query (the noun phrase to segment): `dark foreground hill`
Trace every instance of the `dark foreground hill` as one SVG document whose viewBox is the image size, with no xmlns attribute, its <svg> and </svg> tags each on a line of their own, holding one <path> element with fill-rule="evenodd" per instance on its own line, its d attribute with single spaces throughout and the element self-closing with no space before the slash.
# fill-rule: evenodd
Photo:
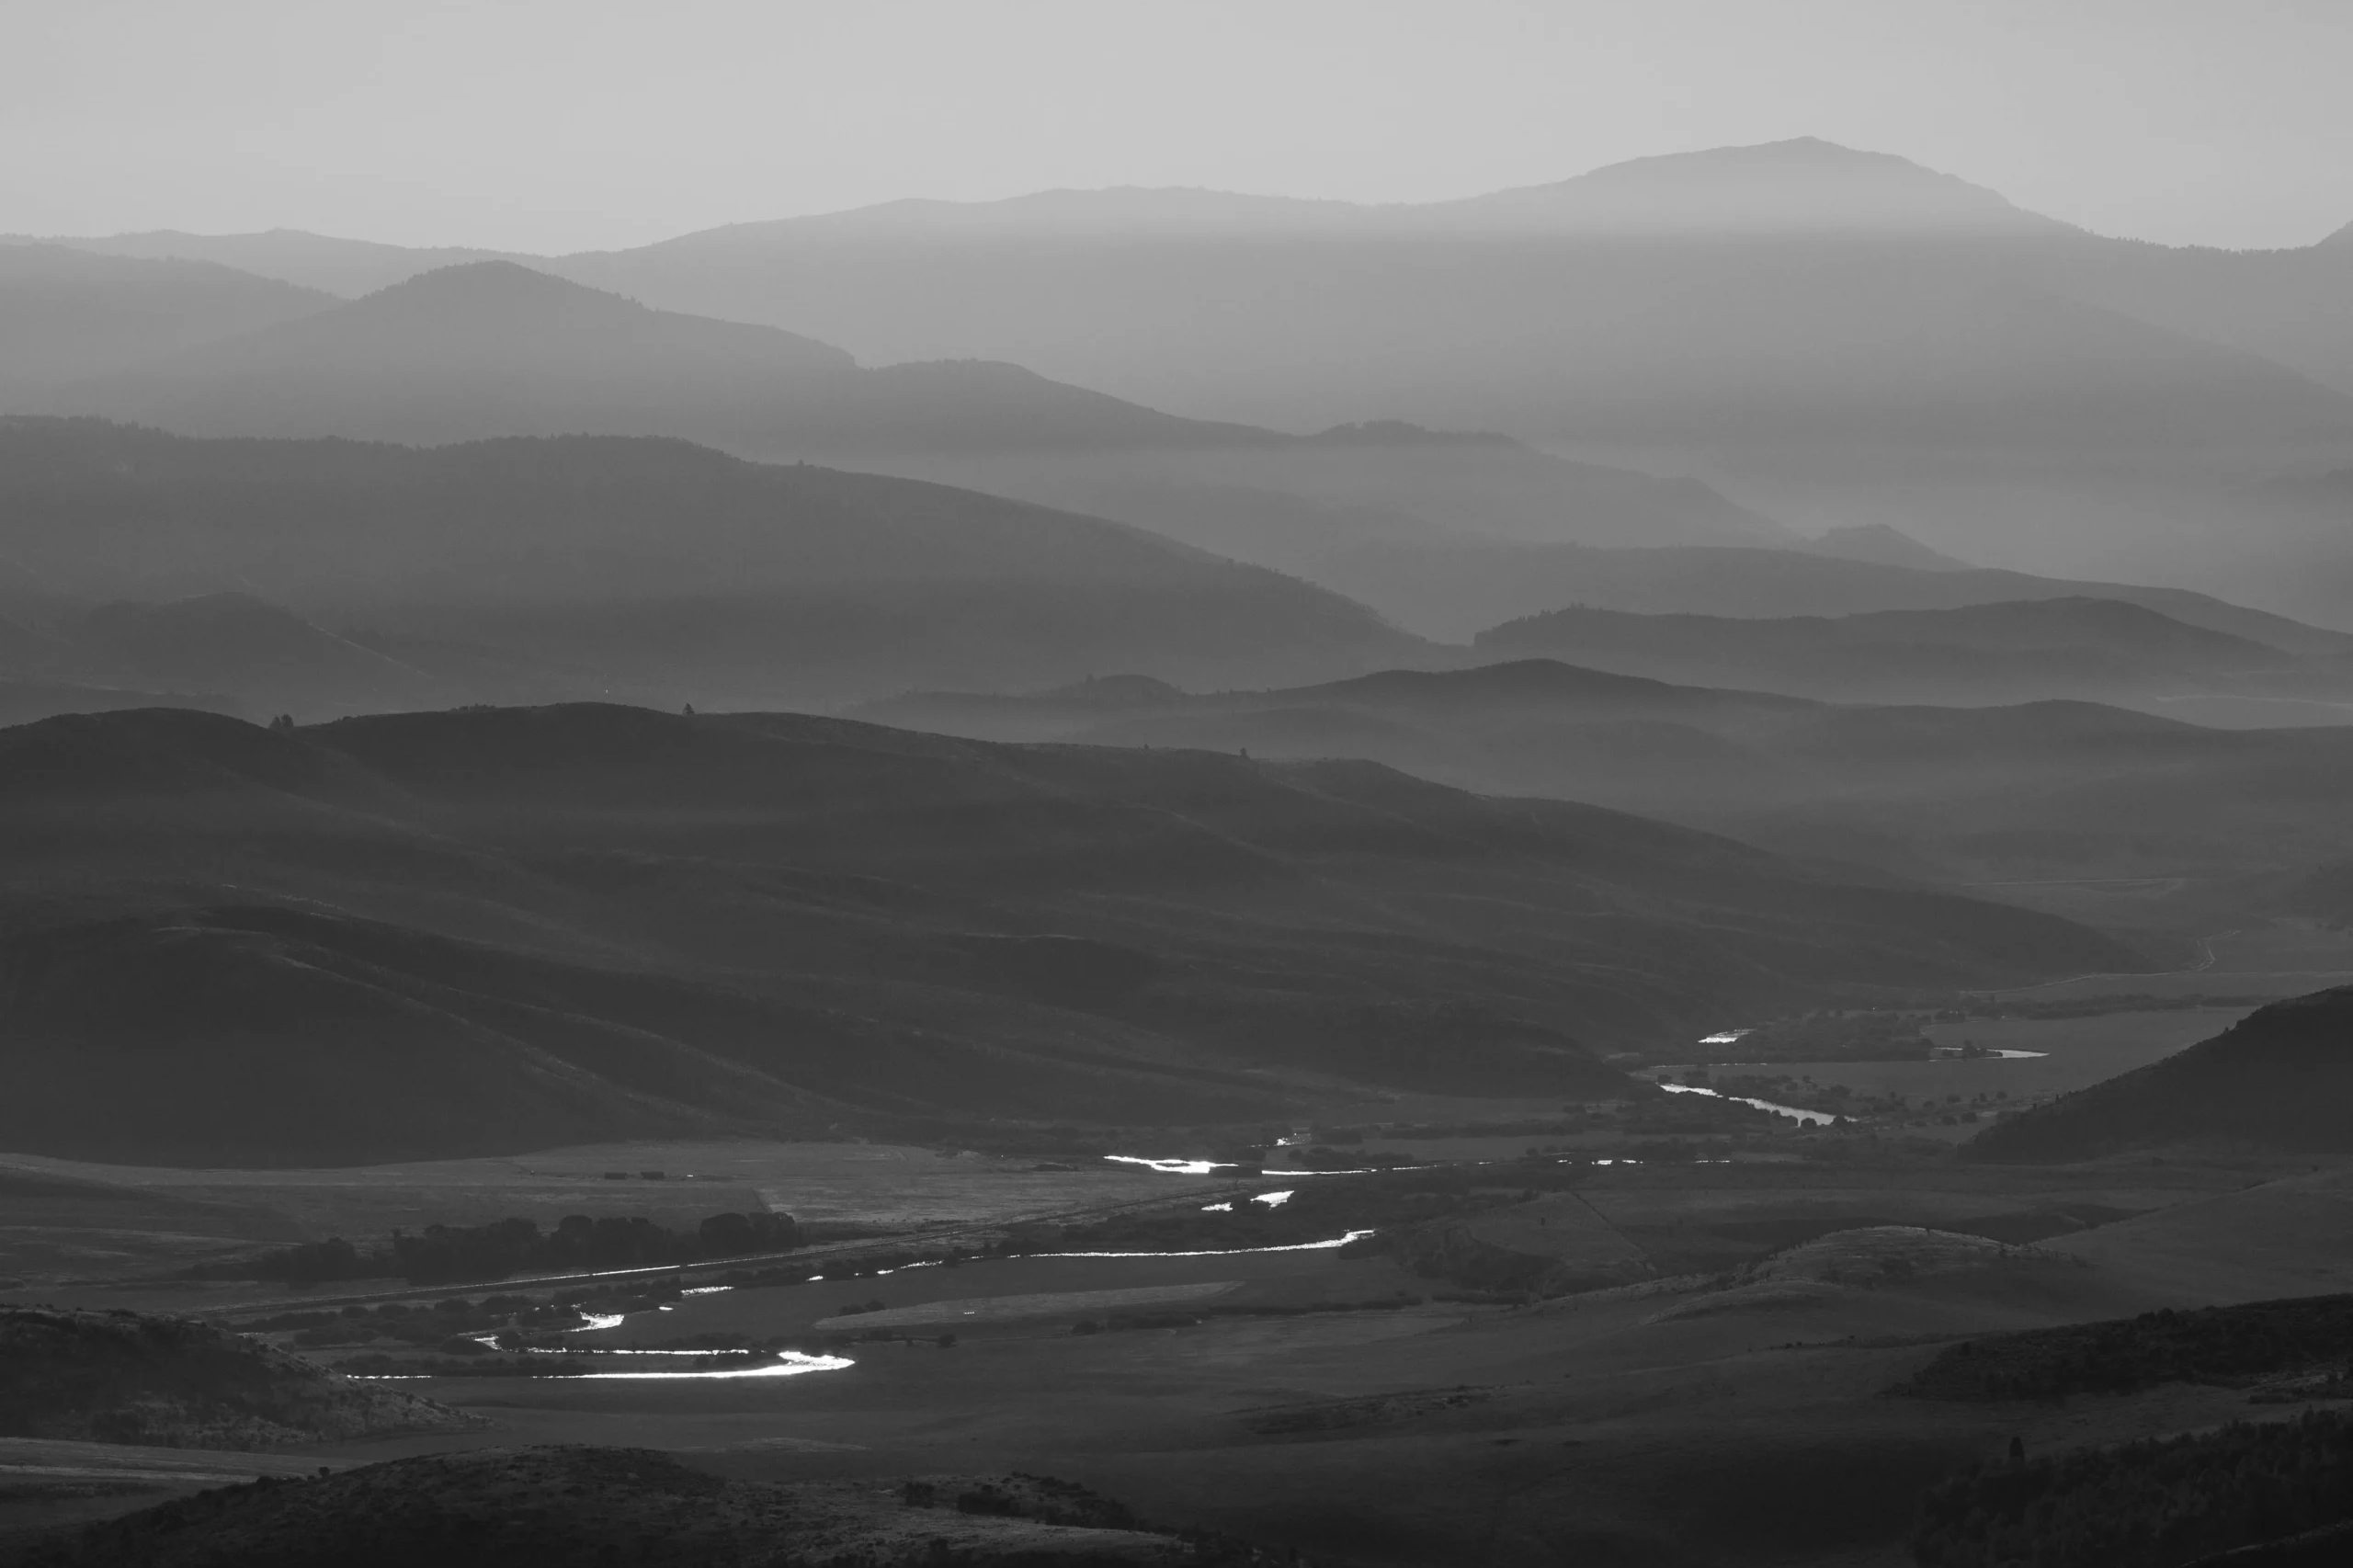
<svg viewBox="0 0 2353 1568">
<path fill-rule="evenodd" d="M 2188 1564 L 2194 1568 L 2275 1568 L 2339 1562 L 2353 1538 L 2353 1417 L 2315 1410 L 2285 1423 L 2237 1423 L 2205 1432 L 2073 1451 L 1952 1477 L 1927 1494 L 1913 1542 L 1915 1561 L 1925 1568 L 1997 1568 L 2027 1561 L 2044 1568 L 2116 1568 L 2122 1564 Z"/>
<path fill-rule="evenodd" d="M 546 694 L 635 696 L 666 704 L 781 705 L 903 688 L 958 672 L 996 683 L 1068 680 L 1108 666 L 1237 681 L 1343 673 L 1427 652 L 1362 607 L 1291 577 L 1220 559 L 1126 526 L 935 484 L 803 466 L 760 466 L 676 440 L 575 437 L 504 440 L 427 449 L 344 441 L 197 441 L 92 420 L 0 419 L 0 561 L 38 579 L 56 602 L 196 600 L 79 621 L 55 609 L 50 636 L 64 652 L 136 676 L 115 683 L 188 690 L 180 673 L 282 693 L 333 686 L 342 699 L 301 713 Z"/>
<path fill-rule="evenodd" d="M 2267 1006 L 2222 1034 L 2162 1061 L 2070 1095 L 1989 1128 L 1966 1147 L 1981 1159 L 2040 1163 L 2089 1158 L 2120 1151 L 2194 1142 L 2221 1142 L 2298 1153 L 2341 1153 L 2353 1149 L 2353 1131 L 2344 1109 L 2353 1099 L 2353 988 L 2339 988 Z"/>
<path fill-rule="evenodd" d="M 985 1122 L 1194 1123 L 1272 1118 L 1341 1085 L 1613 1097 L 1627 1083 L 1588 1051 L 1689 1040 L 1724 1016 L 1880 987 L 1997 984 L 2134 964 L 2133 955 L 2080 926 L 1906 888 L 1857 886 L 1726 840 L 1584 805 L 1472 796 L 1360 762 L 1279 764 L 1205 752 L 981 744 L 796 715 L 684 716 L 580 705 L 378 717 L 286 732 L 169 710 L 59 719 L 0 733 L 0 846 L 13 871 L 0 911 L 0 995 L 17 1047 L 0 1060 L 0 1146 L 84 1157 L 252 1164 L 357 1162 L 685 1131 L 976 1129 Z"/>
<path fill-rule="evenodd" d="M 258 1341 L 199 1321 L 134 1313 L 0 1307 L 0 1436 L 171 1447 L 249 1449 L 278 1444 L 341 1440 L 401 1432 L 464 1428 L 476 1419 L 389 1387 L 353 1383 Z"/>
<path fill-rule="evenodd" d="M 202 1494 L 0 1553 L 7 1568 L 564 1568 L 606 1563 L 615 1568 L 796 1568 L 835 1564 L 890 1568 L 949 1562 L 981 1568 L 1091 1568 L 1145 1563 L 1233 1568 L 1280 1561 L 1241 1543 L 1152 1532 L 1120 1505 L 1069 1484 L 1034 1477 L 938 1477 L 892 1487 L 872 1481 L 786 1484 L 722 1479 L 651 1449 L 566 1448 L 481 1450 L 403 1459 L 304 1482 L 266 1481 Z"/>
</svg>

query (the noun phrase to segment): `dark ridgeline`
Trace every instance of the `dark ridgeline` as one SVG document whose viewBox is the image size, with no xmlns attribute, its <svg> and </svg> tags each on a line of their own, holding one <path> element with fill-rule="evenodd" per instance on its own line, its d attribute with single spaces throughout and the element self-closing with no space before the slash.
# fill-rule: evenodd
<svg viewBox="0 0 2353 1568">
<path fill-rule="evenodd" d="M 969 1137 L 979 1121 L 1228 1122 L 1294 1114 L 1297 1093 L 1251 1069 L 1303 1070 L 1365 1085 L 1609 1098 L 1629 1091 L 1589 1051 L 1692 1034 L 1725 1013 L 1786 1007 L 1851 988 L 1999 984 L 2144 961 L 2084 926 L 2005 906 L 1817 872 L 1729 841 L 1567 802 L 1484 800 L 1358 762 L 1282 765 L 1193 751 L 997 746 L 795 714 L 686 717 L 581 705 L 369 718 L 283 731 L 170 710 L 60 719 L 0 733 L 11 888 L 4 965 L 18 1030 L 0 1112 L 6 1146 L 83 1157 L 192 1163 L 354 1163 L 667 1135 L 741 1131 Z"/>
<path fill-rule="evenodd" d="M 621 694 L 658 702 L 770 706 L 840 699 L 962 676 L 1018 685 L 1069 679 L 1102 667 L 1156 667 L 1191 683 L 1345 672 L 1421 656 L 1424 644 L 1333 593 L 1094 518 L 911 481 L 800 465 L 756 465 L 674 440 L 571 437 L 420 449 L 345 442 L 197 441 L 98 421 L 0 420 L 0 549 L 19 573 L 11 604 L 20 680 L 232 694 L 244 711 L 316 715 L 410 706 Z"/>
</svg>

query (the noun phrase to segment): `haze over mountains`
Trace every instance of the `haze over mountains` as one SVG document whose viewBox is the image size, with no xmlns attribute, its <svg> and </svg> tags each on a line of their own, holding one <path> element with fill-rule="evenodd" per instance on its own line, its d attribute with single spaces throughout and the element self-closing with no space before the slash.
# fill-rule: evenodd
<svg viewBox="0 0 2353 1568">
<path fill-rule="evenodd" d="M 2296 713 L 2336 724 L 2352 714 L 2353 645 L 2316 659 L 2301 659 L 2271 644 L 2193 625 L 2129 600 L 2071 597 L 1992 603 L 1948 609 L 1875 611 L 1845 616 L 1769 619 L 1642 614 L 1577 607 L 1511 621 L 1479 633 L 1473 647 L 1489 658 L 1540 654 L 1615 672 L 1851 701 L 1989 704 L 2066 697 L 2215 716 L 2235 707 L 2256 722 L 2283 722 Z"/>
<path fill-rule="evenodd" d="M 2353 449 L 2353 257 L 2342 244 L 2246 255 L 2164 248 L 2086 233 L 1904 159 L 1806 140 L 1638 160 L 1554 184 L 1423 206 L 1381 208 L 1175 190 L 1065 191 L 978 205 L 920 201 L 716 230 L 630 251 L 530 260 L 530 265 L 673 312 L 784 328 L 876 363 L 977 358 L 1187 416 L 1302 432 L 1379 420 L 1507 435 L 1594 460 L 1709 480 L 1738 504 L 1803 529 L 1893 521 L 1951 555 L 2048 572 L 2201 582 L 2324 620 L 2342 617 L 2338 541 L 2297 536 L 2258 488 L 2266 479 L 2342 464 Z M 350 295 L 476 255 L 350 244 L 282 232 L 225 238 L 144 235 L 70 244 L 126 255 L 200 257 Z M 970 463 L 900 470 L 1166 527 L 1225 550 L 1233 506 L 1154 494 L 1203 483 L 1200 474 Z M 1323 487 L 1242 474 L 1226 486 L 1380 512 L 1377 478 Z M 1695 533 L 1636 540 L 1621 527 L 1584 542 L 1694 543 Z M 1267 513 L 1266 533 L 1291 526 L 1263 496 L 1228 494 Z M 1496 532 L 1453 513 L 1422 522 Z"/>
<path fill-rule="evenodd" d="M 877 721 L 990 738 L 1236 750 L 1265 757 L 1365 756 L 1458 788 L 1590 801 L 1707 828 L 1789 853 L 1876 868 L 1944 885 L 2091 878 L 2182 877 L 2234 889 L 2222 907 L 2279 908 L 2284 884 L 2311 866 L 2353 852 L 2342 792 L 2353 784 L 2353 732 L 2340 726 L 2229 733 L 2097 704 L 2046 700 L 1995 707 L 1864 706 L 1682 685 L 1532 658 L 1450 671 L 1392 671 L 1312 687 L 1189 695 L 1148 683 L 1102 682 L 1025 699 L 919 693 L 858 710 Z"/>
<path fill-rule="evenodd" d="M 1413 655 L 1419 643 L 1339 596 L 1109 523 L 932 484 L 804 466 L 758 466 L 676 441 L 575 437 L 422 449 L 331 441 L 199 441 L 92 421 L 0 421 L 0 551 L 36 585 L 21 614 L 72 620 L 75 602 L 244 595 L 244 614 L 171 612 L 250 640 L 267 606 L 327 619 L 384 659 L 442 676 L 445 701 L 542 690 L 642 692 L 665 702 L 748 705 L 871 694 L 965 670 L 1016 684 L 1074 678 L 1110 663 L 1237 679 L 1284 667 L 1343 670 Z M 333 711 L 371 707 L 382 691 L 350 691 Z M 70 673 L 74 628 L 65 624 L 61 658 Z"/>
<path fill-rule="evenodd" d="M 0 244 L 0 408 L 42 386 L 141 364 L 173 352 L 331 308 L 333 296 L 209 263 L 180 260 L 139 261 L 96 257 L 53 244 Z"/>
</svg>

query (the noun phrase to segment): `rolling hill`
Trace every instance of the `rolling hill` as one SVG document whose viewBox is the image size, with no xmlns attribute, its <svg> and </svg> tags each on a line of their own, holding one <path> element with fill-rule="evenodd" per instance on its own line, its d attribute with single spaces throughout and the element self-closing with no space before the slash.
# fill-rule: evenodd
<svg viewBox="0 0 2353 1568">
<path fill-rule="evenodd" d="M 1102 681 L 1026 698 L 916 693 L 858 709 L 863 717 L 971 736 L 1235 750 L 1275 758 L 1362 756 L 1457 788 L 1585 801 L 1657 815 L 1796 854 L 1863 863 L 1945 884 L 2091 877 L 2229 878 L 2285 876 L 2349 853 L 2340 790 L 2353 784 L 2353 733 L 2340 727 L 2229 732 L 2092 703 L 2052 700 L 1988 708 L 1837 704 L 1766 692 L 1687 686 L 1533 658 L 1449 671 L 1393 670 L 1314 687 L 1191 695 Z"/>
<path fill-rule="evenodd" d="M 1301 571 L 1433 638 L 1464 640 L 1502 622 L 1574 606 L 1643 614 L 1757 618 L 1846 616 L 1876 611 L 1947 609 L 2030 599 L 2086 597 L 2139 605 L 2178 621 L 2307 656 L 2340 659 L 2353 653 L 2353 635 L 2183 588 L 2036 574 L 1995 568 L 1923 566 L 1826 555 L 1813 551 L 1723 546 L 1599 549 L 1463 540 L 1442 545 L 1384 541 L 1327 555 Z"/>
<path fill-rule="evenodd" d="M 2181 1144 L 2223 1144 L 2296 1153 L 2341 1154 L 2353 1146 L 2353 1135 L 2340 1113 L 2353 1083 L 2353 990 L 2337 989 L 2269 1005 L 2217 1037 L 2170 1057 L 1997 1122 L 1965 1146 L 1970 1156 L 1989 1161 L 2054 1163 Z"/>
<path fill-rule="evenodd" d="M 2298 659 L 2271 645 L 2190 625 L 2129 601 L 2070 597 L 1926 610 L 1889 610 L 1828 618 L 1745 618 L 1641 614 L 1575 607 L 1512 621 L 1480 633 L 1473 646 L 1487 657 L 1543 655 L 1624 674 L 1850 701 L 1999 704 L 2058 698 L 2153 706 L 2189 697 L 2353 699 L 2353 666 Z"/>
<path fill-rule="evenodd" d="M 1132 1568 L 1188 1563 L 1203 1568 L 1246 1568 L 1275 1553 L 1198 1530 L 1178 1536 L 1145 1526 L 1126 1507 L 1077 1486 L 1038 1476 L 936 1476 L 893 1487 L 869 1479 L 782 1482 L 728 1477 L 652 1449 L 573 1445 L 410 1455 L 305 1481 L 222 1488 L 78 1529 L 58 1530 L 0 1549 L 6 1568 L 188 1568 L 233 1562 L 249 1568 L 303 1568 L 330 1562 L 354 1568 L 391 1568 L 425 1559 L 454 1568 L 594 1562 L 619 1568 L 761 1568 L 803 1562 L 899 1568 L 948 1562 L 972 1568 Z"/>
<path fill-rule="evenodd" d="M 63 1311 L 0 1306 L 0 1436 L 173 1447 L 240 1449 L 467 1427 L 476 1419 L 406 1392 L 353 1384 L 294 1356 L 206 1322 L 120 1312 Z"/>
<path fill-rule="evenodd" d="M 760 466 L 672 440 L 585 437 L 516 439 L 424 449 L 340 441 L 201 441 L 96 421 L 0 420 L 0 556 L 35 572 L 59 600 L 176 602 L 176 608 L 114 610 L 62 630 L 131 668 L 122 684 L 218 678 L 306 715 L 411 702 L 625 694 L 660 702 L 768 706 L 877 694 L 961 674 L 1018 685 L 1076 678 L 1105 666 L 1156 670 L 1176 680 L 1249 680 L 1344 672 L 1425 655 L 1423 645 L 1340 597 L 1267 570 L 1234 564 L 1128 527 L 933 484 L 799 465 Z"/>
<path fill-rule="evenodd" d="M 429 270 L 345 305 L 18 398 L 20 410 L 109 416 L 203 437 L 340 437 L 430 445 L 504 437 L 581 434 L 676 437 L 761 460 L 815 460 L 962 485 L 1142 524 L 1262 563 L 1279 564 L 1304 544 L 1471 536 L 1598 543 L 1789 542 L 1779 525 L 1733 506 L 1701 484 L 1555 458 L 1499 436 L 1445 436 L 1394 423 L 1336 429 L 1316 437 L 1187 419 L 1046 379 L 1012 364 L 967 359 L 860 367 L 845 352 L 790 332 L 664 311 L 499 259 Z"/>
<path fill-rule="evenodd" d="M 998 357 L 1165 407 L 1288 426 L 1385 416 L 1536 437 L 1749 439 L 1760 420 L 1789 435 L 1906 434 L 1949 443 L 2144 442 L 2183 424 L 2256 436 L 2255 406 L 2343 425 L 2346 401 L 2266 359 L 2277 334 L 2242 342 L 2157 311 L 2152 275 L 2187 293 L 2245 297 L 2265 287 L 2261 264 L 2233 267 L 2090 235 L 1905 160 L 1807 140 L 1635 160 L 1554 184 L 1447 202 L 1372 209 L 1143 191 L 1072 192 L 968 207 L 931 202 L 729 227 L 624 252 L 562 258 L 560 270 L 675 309 L 791 324 L 874 358 Z"/>
<path fill-rule="evenodd" d="M 336 301 L 329 295 L 201 261 L 131 259 L 97 256 L 58 245 L 0 242 L 0 413 L 23 412 L 40 388 L 108 372 L 331 308 Z"/>
<path fill-rule="evenodd" d="M 17 1044 L 0 1068 L 0 1145 L 67 1156 L 206 1164 L 354 1163 L 678 1132 L 875 1131 L 972 1137 L 985 1122 L 1115 1124 L 1263 1120 L 1347 1086 L 1392 1084 L 1608 1097 L 1626 1085 L 1588 1051 L 1676 1038 L 1728 1010 L 1898 986 L 2004 983 L 2134 960 L 2085 927 L 1992 904 L 1824 875 L 1729 841 L 1586 806 L 1468 796 L 1364 763 L 1279 764 L 1196 752 L 983 744 L 793 714 L 697 718 L 584 705 L 374 717 L 276 732 L 207 714 L 158 710 L 58 719 L 0 732 L 0 835 L 13 873 L 0 913 L 0 981 Z"/>
</svg>

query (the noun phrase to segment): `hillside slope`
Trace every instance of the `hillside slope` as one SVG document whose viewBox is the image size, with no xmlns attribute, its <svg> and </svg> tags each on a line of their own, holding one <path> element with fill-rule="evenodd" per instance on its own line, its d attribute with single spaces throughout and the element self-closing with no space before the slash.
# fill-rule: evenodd
<svg viewBox="0 0 2353 1568">
<path fill-rule="evenodd" d="M 764 1568 L 807 1562 L 885 1568 L 950 1562 L 975 1568 L 1112 1568 L 1147 1564 L 1242 1568 L 1274 1559 L 1236 1541 L 1151 1532 L 1124 1507 L 1075 1486 L 1038 1477 L 933 1477 L 898 1488 L 865 1480 L 789 1483 L 724 1478 L 652 1449 L 573 1446 L 426 1455 L 389 1460 L 313 1481 L 223 1488 L 0 1552 L 8 1568 L 196 1568 L 233 1562 L 243 1568 L 394 1568 L 424 1561 L 457 1568 L 596 1562 L 623 1568 Z"/>
<path fill-rule="evenodd" d="M 993 1119 L 1106 1124 L 1261 1120 L 1350 1085 L 1610 1096 L 1626 1084 L 1588 1051 L 1677 1039 L 1722 1013 L 1879 987 L 2004 983 L 2133 961 L 2112 943 L 2067 922 L 1918 891 L 1850 885 L 1725 840 L 1586 806 L 1469 796 L 1358 762 L 1280 765 L 1196 752 L 989 745 L 791 714 L 689 718 L 605 705 L 386 716 L 285 732 L 167 710 L 53 720 L 0 733 L 0 846 L 16 870 L 0 911 L 0 987 L 20 1043 L 0 1064 L 0 1145 L 74 1157 L 246 1164 L 360 1162 L 674 1132 L 970 1129 Z"/>
<path fill-rule="evenodd" d="M 131 1312 L 0 1307 L 0 1435 L 142 1445 L 240 1449 L 416 1431 L 462 1429 L 479 1421 L 406 1392 L 351 1383 L 284 1351 L 198 1320 L 148 1316 Z"/>
<path fill-rule="evenodd" d="M 1697 483 L 1553 458 L 1501 437 L 1434 437 L 1408 426 L 1351 426 L 1314 439 L 1245 425 L 1182 418 L 998 361 L 967 357 L 862 367 L 839 348 L 780 328 L 661 310 L 507 261 L 488 260 L 428 271 L 347 304 L 19 397 L 19 410 L 116 417 L 204 437 L 333 437 L 432 444 L 508 437 L 582 434 L 677 437 L 764 461 L 813 460 L 939 481 L 1162 527 L 1191 540 L 1217 532 L 1237 493 L 1290 509 L 1287 528 L 1331 544 L 1364 535 L 1367 509 L 1412 538 L 1458 533 L 1594 543 L 1788 542 L 1786 531 Z M 1251 561 L 1273 562 L 1229 526 L 1219 546 Z"/>
<path fill-rule="evenodd" d="M 1726 547 L 1608 548 L 1459 541 L 1446 548 L 1407 543 L 1368 545 L 1316 562 L 1305 574 L 1433 636 L 1461 640 L 1501 622 L 1575 606 L 1644 614 L 1688 614 L 1738 618 L 1823 617 L 1899 610 L 1933 610 L 2060 597 L 2087 597 L 2139 605 L 2179 621 L 2302 654 L 2341 658 L 2353 653 L 2353 636 L 2186 589 L 1981 568 L 1938 569 L 1828 556 L 1803 551 Z"/>
<path fill-rule="evenodd" d="M 2217 1037 L 2164 1060 L 1995 1124 L 1966 1145 L 1970 1156 L 1991 1161 L 2052 1162 L 2086 1159 L 2128 1150 L 2212 1142 L 2301 1153 L 2342 1153 L 2353 1149 L 2353 1135 L 2341 1112 L 2353 1092 L 2353 988 L 2340 988 L 2268 1006 Z"/>
<path fill-rule="evenodd" d="M 1075 678 L 1103 666 L 1153 669 L 1181 680 L 1336 674 L 1422 653 L 1418 643 L 1346 598 L 1261 568 L 1242 566 L 1119 524 L 919 482 L 799 466 L 760 466 L 674 440 L 585 437 L 513 439 L 423 449 L 342 441 L 197 440 L 92 420 L 0 419 L 0 555 L 36 574 L 55 595 L 94 601 L 218 598 L 170 611 L 117 612 L 103 631 L 131 654 L 138 685 L 251 669 L 256 658 L 282 687 L 346 669 L 345 703 L 497 697 L 450 679 L 420 695 L 412 673 L 509 665 L 526 672 L 524 689 L 745 706 L 820 701 L 898 688 L 958 671 L 1012 683 Z M 313 622 L 310 630 L 269 620 L 267 604 Z M 386 633 L 360 648 L 320 631 Z M 335 652 L 287 668 L 290 649 Z"/>
<path fill-rule="evenodd" d="M 1788 852 L 1871 865 L 1944 884 L 2069 878 L 2282 876 L 2353 855 L 2340 791 L 2353 787 L 2353 732 L 2340 726 L 2225 732 L 2102 704 L 2052 700 L 1979 708 L 1840 704 L 1768 692 L 1678 684 L 1538 658 L 1458 670 L 1394 670 L 1309 687 L 1190 694 L 1109 680 L 1021 698 L 938 692 L 912 694 L 857 710 L 871 719 L 978 737 L 1247 750 L 1272 758 L 1362 756 L 1458 788 L 1586 801 L 1686 823 Z"/>
<path fill-rule="evenodd" d="M 54 244 L 17 244 L 0 239 L 0 413 L 22 412 L 42 388 L 109 372 L 329 309 L 336 302 L 329 295 L 201 261 L 105 257 Z"/>
<path fill-rule="evenodd" d="M 1834 618 L 1747 618 L 1637 614 L 1578 607 L 1511 621 L 1479 633 L 1473 647 L 1489 657 L 1545 655 L 1621 673 L 1850 701 L 1988 704 L 2059 698 L 2160 706 L 2192 697 L 2247 699 L 2309 701 L 2353 699 L 2353 665 L 2302 660 L 2268 644 L 2195 626 L 2127 601 L 2069 597 L 1927 610 L 1871 611 Z"/>
</svg>

